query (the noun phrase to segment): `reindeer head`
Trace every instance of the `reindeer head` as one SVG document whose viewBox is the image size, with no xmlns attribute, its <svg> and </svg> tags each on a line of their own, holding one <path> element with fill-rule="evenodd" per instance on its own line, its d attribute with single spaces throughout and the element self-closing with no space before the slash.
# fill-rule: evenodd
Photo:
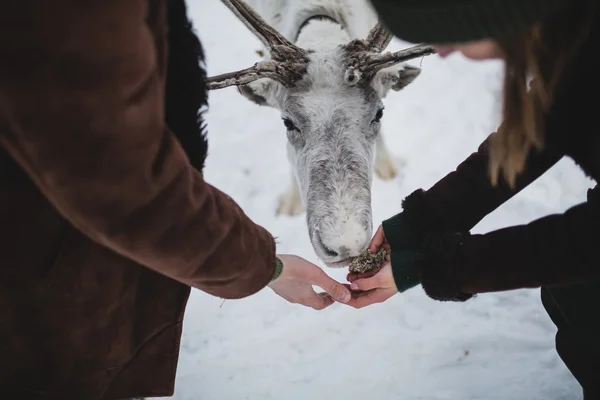
<svg viewBox="0 0 600 400">
<path fill-rule="evenodd" d="M 328 51 L 303 49 L 290 42 L 269 25 L 242 0 L 222 0 L 263 43 L 269 51 L 269 59 L 246 69 L 209 78 L 209 89 L 216 89 L 236 85 L 244 96 L 258 104 L 273 107 L 280 110 L 288 139 L 288 156 L 293 167 L 307 215 L 309 235 L 316 254 L 330 267 L 345 266 L 350 258 L 357 256 L 368 246 L 372 233 L 371 196 L 375 141 L 379 133 L 383 109 L 382 100 L 390 89 L 401 90 L 418 76 L 421 69 L 400 64 L 404 61 L 433 53 L 433 49 L 422 45 L 394 53 L 381 53 L 393 37 L 379 22 L 371 31 L 365 40 L 355 40 Z"/>
</svg>

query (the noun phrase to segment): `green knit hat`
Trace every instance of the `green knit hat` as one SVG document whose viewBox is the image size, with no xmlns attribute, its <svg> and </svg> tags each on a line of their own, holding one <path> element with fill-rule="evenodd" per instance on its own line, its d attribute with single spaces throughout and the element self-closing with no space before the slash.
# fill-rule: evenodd
<svg viewBox="0 0 600 400">
<path fill-rule="evenodd" d="M 515 33 L 543 20 L 548 16 L 556 12 L 574 0 L 390 0 L 370 0 L 382 21 L 393 34 L 402 40 L 413 43 L 432 43 L 437 44 L 463 42 L 478 40 L 488 38 L 498 38 Z"/>
</svg>

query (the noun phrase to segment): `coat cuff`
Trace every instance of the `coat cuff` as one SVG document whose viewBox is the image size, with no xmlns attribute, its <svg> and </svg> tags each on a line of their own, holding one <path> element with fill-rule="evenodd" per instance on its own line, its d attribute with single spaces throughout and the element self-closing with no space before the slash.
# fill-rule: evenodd
<svg viewBox="0 0 600 400">
<path fill-rule="evenodd" d="M 419 246 L 422 240 L 427 234 L 431 230 L 435 229 L 438 224 L 438 220 L 426 203 L 424 190 L 418 189 L 405 198 L 402 202 L 403 211 L 387 220 L 383 221 L 382 225 L 386 239 L 392 250 L 413 249 Z"/>
<path fill-rule="evenodd" d="M 469 233 L 463 234 L 455 232 L 443 232 L 445 233 L 433 234 L 428 235 L 421 247 L 421 252 L 427 256 L 422 258 L 419 264 L 419 276 L 423 289 L 428 296 L 435 300 L 442 301 L 447 301 L 464 302 L 474 297 L 474 294 L 462 292 L 453 279 L 453 263 L 456 253 Z"/>
</svg>

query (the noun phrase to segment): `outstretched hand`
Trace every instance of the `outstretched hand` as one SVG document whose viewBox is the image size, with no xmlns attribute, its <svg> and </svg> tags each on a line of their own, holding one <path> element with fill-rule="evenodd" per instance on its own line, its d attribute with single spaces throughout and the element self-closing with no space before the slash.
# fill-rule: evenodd
<svg viewBox="0 0 600 400">
<path fill-rule="evenodd" d="M 349 274 L 347 278 L 351 284 L 350 288 L 352 291 L 352 299 L 346 304 L 356 308 L 362 308 L 369 305 L 377 303 L 382 303 L 394 295 L 398 292 L 392 272 L 391 265 L 388 261 L 384 266 L 379 269 L 359 274 Z"/>
<path fill-rule="evenodd" d="M 380 225 L 372 239 L 369 246 L 369 251 L 374 254 L 382 248 L 385 249 L 387 254 L 385 263 L 378 268 L 364 273 L 348 273 L 347 280 L 351 283 L 350 288 L 352 291 L 352 298 L 347 304 L 356 308 L 361 308 L 372 304 L 384 302 L 398 292 L 394 279 L 391 266 L 389 253 L 391 249 L 384 235 L 383 227 Z"/>
<path fill-rule="evenodd" d="M 390 263 L 390 253 L 391 249 L 385 237 L 383 229 L 381 224 L 372 239 L 369 245 L 368 249 L 371 254 L 376 254 L 382 247 L 386 252 L 386 263 Z M 362 279 L 374 276 L 385 264 L 379 267 L 367 272 L 361 273 L 350 272 L 347 276 L 347 281 L 352 282 L 358 279 Z"/>
<path fill-rule="evenodd" d="M 279 255 L 280 260 L 283 262 L 284 266 L 280 276 L 275 280 L 269 284 L 269 287 L 280 296 L 292 303 L 300 304 L 318 310 L 324 309 L 335 302 L 346 303 L 351 300 L 350 290 L 345 286 L 331 278 L 319 267 L 302 258 L 291 255 Z M 326 291 L 318 294 L 313 288 L 313 285 L 318 286 Z"/>
</svg>

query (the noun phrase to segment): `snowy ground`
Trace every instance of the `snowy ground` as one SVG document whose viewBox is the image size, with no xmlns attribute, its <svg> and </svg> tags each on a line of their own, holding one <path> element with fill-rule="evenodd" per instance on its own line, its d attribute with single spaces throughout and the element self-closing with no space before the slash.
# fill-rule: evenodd
<svg viewBox="0 0 600 400">
<path fill-rule="evenodd" d="M 516 399 L 578 399 L 579 388 L 554 351 L 554 327 L 541 306 L 538 289 L 482 295 L 466 304 L 445 304 L 429 300 L 419 287 L 379 305 L 357 310 L 338 304 L 320 312 L 287 303 L 267 289 L 254 296 L 238 301 L 225 301 L 194 290 L 187 311 L 175 393 L 177 400 L 302 399 L 326 400 L 401 399 L 411 400 Z M 418 187 L 429 187 L 463 160 L 496 127 L 498 111 L 497 97 L 500 81 L 500 65 L 496 63 L 475 64 L 457 56 L 444 61 L 433 55 L 423 60 L 421 77 L 405 91 L 388 95 L 383 125 L 386 139 L 398 163 L 403 163 L 402 176 L 392 182 L 375 181 L 372 193 L 375 224 L 399 211 L 401 199 Z M 211 93 L 209 123 L 210 151 L 205 179 L 233 197 L 256 222 L 268 228 L 282 242 L 278 251 L 297 254 L 318 263 L 309 242 L 303 215 L 296 218 L 275 218 L 276 197 L 288 186 L 288 170 L 285 152 L 285 133 L 277 111 L 259 107 L 242 98 L 234 88 Z M 482 232 L 517 223 L 523 223 L 552 212 L 560 212 L 584 199 L 586 189 L 592 185 L 570 161 L 564 160 L 555 169 L 483 221 L 474 231 Z M 191 4 L 191 15 L 206 49 L 209 75 L 247 66 L 257 61 L 258 41 L 216 0 L 203 0 Z M 329 271 L 331 276 L 343 281 L 346 271 Z M 407 45 L 396 40 L 390 45 L 397 49 Z"/>
</svg>

